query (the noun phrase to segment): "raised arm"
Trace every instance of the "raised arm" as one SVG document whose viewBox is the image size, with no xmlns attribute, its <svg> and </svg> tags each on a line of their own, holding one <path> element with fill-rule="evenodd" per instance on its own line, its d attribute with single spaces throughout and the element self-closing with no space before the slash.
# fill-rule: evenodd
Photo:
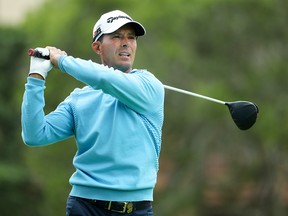
<svg viewBox="0 0 288 216">
<path fill-rule="evenodd" d="M 52 64 L 60 69 L 60 70 L 69 74 L 78 80 L 96 89 L 100 89 L 104 92 L 113 96 L 132 109 L 140 113 L 151 112 L 156 112 L 163 106 L 164 96 L 164 88 L 161 82 L 151 73 L 145 70 L 135 70 L 129 73 L 124 73 L 121 71 L 90 61 L 84 60 L 70 56 L 66 56 L 65 52 L 53 47 L 48 47 L 50 51 L 50 57 Z"/>
</svg>

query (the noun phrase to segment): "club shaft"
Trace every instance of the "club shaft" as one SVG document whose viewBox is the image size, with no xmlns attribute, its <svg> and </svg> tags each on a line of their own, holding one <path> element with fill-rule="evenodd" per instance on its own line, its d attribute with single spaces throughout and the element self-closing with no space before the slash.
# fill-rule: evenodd
<svg viewBox="0 0 288 216">
<path fill-rule="evenodd" d="M 226 103 L 226 102 L 216 99 L 202 95 L 188 91 L 181 89 L 166 85 L 163 85 L 165 89 L 167 89 L 177 92 L 192 96 L 200 98 L 214 102 L 225 105 Z"/>
</svg>

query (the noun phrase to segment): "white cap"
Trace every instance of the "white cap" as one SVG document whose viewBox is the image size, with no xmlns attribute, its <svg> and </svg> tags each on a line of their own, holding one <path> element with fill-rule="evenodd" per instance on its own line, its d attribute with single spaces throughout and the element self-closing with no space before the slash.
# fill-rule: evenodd
<svg viewBox="0 0 288 216">
<path fill-rule="evenodd" d="M 144 27 L 138 22 L 134 21 L 133 20 L 130 16 L 123 12 L 119 10 L 115 10 L 110 12 L 103 14 L 94 26 L 93 31 L 93 42 L 98 40 L 103 34 L 108 34 L 113 32 L 117 30 L 121 27 L 128 23 L 132 24 L 135 31 L 136 36 L 141 36 L 145 35 L 146 32 Z"/>
</svg>

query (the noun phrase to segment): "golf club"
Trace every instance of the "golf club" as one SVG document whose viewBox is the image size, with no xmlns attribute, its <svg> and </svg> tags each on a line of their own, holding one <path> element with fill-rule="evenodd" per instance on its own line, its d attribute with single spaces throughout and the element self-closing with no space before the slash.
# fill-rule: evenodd
<svg viewBox="0 0 288 216">
<path fill-rule="evenodd" d="M 196 97 L 200 98 L 214 102 L 225 105 L 228 107 L 232 118 L 237 127 L 242 130 L 246 130 L 252 127 L 256 121 L 259 110 L 256 104 L 246 101 L 242 101 L 226 102 L 216 99 L 202 95 L 177 88 L 166 85 L 163 85 L 165 89 L 171 90 L 177 92 Z M 48 56 L 44 56 L 38 51 L 33 49 L 29 49 L 28 51 L 28 55 L 36 57 L 40 58 L 49 59 L 51 58 Z"/>
<path fill-rule="evenodd" d="M 188 95 L 200 98 L 214 102 L 225 105 L 228 107 L 232 118 L 237 127 L 242 130 L 246 130 L 252 127 L 256 121 L 258 113 L 259 113 L 259 109 L 256 104 L 246 101 L 242 101 L 226 102 L 216 99 L 202 95 L 188 91 L 166 85 L 164 85 L 164 88 L 170 90 Z"/>
</svg>

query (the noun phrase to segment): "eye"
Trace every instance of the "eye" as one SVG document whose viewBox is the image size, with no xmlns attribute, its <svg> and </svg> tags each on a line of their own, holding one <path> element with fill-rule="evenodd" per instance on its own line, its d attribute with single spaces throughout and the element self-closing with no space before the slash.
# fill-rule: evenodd
<svg viewBox="0 0 288 216">
<path fill-rule="evenodd" d="M 112 38 L 117 38 L 115 39 L 120 38 L 121 38 L 121 35 L 119 34 L 112 34 Z"/>
<path fill-rule="evenodd" d="M 129 38 L 131 40 L 136 40 L 138 38 L 134 35 L 130 35 Z"/>
</svg>

